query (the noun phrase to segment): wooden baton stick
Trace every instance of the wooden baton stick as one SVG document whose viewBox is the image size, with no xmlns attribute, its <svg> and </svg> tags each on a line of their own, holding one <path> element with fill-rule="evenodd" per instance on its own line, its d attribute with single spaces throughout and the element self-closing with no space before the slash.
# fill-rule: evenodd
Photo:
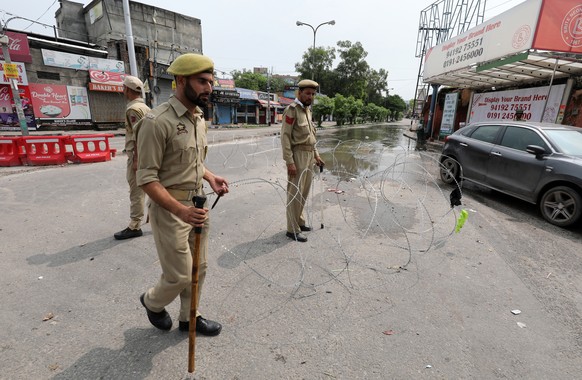
<svg viewBox="0 0 582 380">
<path fill-rule="evenodd" d="M 195 251 L 193 257 L 192 270 L 191 293 L 190 320 L 189 318 L 189 340 L 188 363 L 188 372 L 193 373 L 195 369 L 195 350 L 196 328 L 196 317 L 198 297 L 197 293 L 199 276 L 198 270 L 199 264 L 202 227 L 195 227 Z M 194 206 L 197 208 L 203 208 L 206 201 L 206 196 L 195 196 L 193 199 Z"/>
</svg>

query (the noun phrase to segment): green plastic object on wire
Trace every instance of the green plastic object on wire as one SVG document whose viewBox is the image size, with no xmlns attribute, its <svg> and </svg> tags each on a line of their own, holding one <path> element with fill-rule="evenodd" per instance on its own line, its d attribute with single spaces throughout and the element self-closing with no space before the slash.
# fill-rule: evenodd
<svg viewBox="0 0 582 380">
<path fill-rule="evenodd" d="M 461 210 L 459 217 L 456 224 L 455 231 L 457 233 L 459 233 L 461 229 L 464 225 L 467 219 L 469 214 L 468 213 L 464 208 L 463 210 Z"/>
</svg>

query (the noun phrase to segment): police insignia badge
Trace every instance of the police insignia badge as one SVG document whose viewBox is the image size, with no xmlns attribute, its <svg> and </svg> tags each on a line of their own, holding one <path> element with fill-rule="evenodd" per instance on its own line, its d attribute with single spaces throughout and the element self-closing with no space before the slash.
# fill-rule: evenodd
<svg viewBox="0 0 582 380">
<path fill-rule="evenodd" d="M 185 125 L 180 123 L 177 127 L 177 135 L 180 135 L 186 133 L 187 135 L 188 131 Z"/>
</svg>

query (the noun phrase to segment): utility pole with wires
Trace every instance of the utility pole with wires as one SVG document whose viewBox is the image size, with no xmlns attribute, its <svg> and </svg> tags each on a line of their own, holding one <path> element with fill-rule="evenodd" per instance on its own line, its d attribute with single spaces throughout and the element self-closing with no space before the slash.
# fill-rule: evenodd
<svg viewBox="0 0 582 380">
<path fill-rule="evenodd" d="M 18 83 L 18 66 L 11 62 L 9 47 L 10 40 L 8 36 L 5 32 L 9 21 L 20 18 L 21 17 L 12 17 L 6 21 L 0 30 L 0 42 L 5 63 L 4 66 L 4 71 L 5 75 L 10 81 L 10 85 L 13 101 L 21 130 L 22 136 L 28 136 L 29 134 L 28 128 L 25 117 L 19 92 Z"/>
</svg>

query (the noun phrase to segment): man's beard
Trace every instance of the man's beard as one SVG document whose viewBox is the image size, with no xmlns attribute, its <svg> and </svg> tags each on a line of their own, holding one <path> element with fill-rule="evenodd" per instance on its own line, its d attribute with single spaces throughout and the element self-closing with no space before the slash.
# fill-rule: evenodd
<svg viewBox="0 0 582 380">
<path fill-rule="evenodd" d="M 208 99 L 206 100 L 202 99 L 198 93 L 194 90 L 188 81 L 187 80 L 185 87 L 185 97 L 191 102 L 197 106 L 201 107 L 205 107 L 208 103 Z"/>
</svg>

